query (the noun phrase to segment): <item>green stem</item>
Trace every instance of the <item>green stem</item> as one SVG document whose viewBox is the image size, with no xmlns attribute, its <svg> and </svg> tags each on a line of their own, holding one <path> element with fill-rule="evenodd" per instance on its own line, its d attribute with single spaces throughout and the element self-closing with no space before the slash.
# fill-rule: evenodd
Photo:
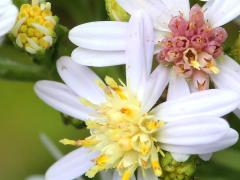
<svg viewBox="0 0 240 180">
<path fill-rule="evenodd" d="M 31 64 L 23 64 L 15 61 L 7 60 L 3 60 L 5 61 L 0 61 L 0 77 L 6 79 L 10 80 L 29 81 L 35 81 L 45 79 L 51 79 L 50 72 L 44 67 L 39 65 Z"/>
</svg>

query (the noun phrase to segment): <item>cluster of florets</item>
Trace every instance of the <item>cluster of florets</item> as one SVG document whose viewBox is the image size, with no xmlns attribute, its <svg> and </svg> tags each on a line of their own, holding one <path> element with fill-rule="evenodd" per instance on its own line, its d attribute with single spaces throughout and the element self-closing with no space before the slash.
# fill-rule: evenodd
<svg viewBox="0 0 240 180">
<path fill-rule="evenodd" d="M 166 38 L 161 41 L 161 50 L 158 55 L 158 59 L 159 63 L 173 66 L 177 72 L 182 74 L 188 78 L 192 78 L 194 73 L 198 71 L 205 74 L 209 74 L 213 73 L 217 74 L 219 70 L 216 65 L 216 60 L 223 52 L 223 44 L 227 38 L 228 35 L 225 29 L 221 27 L 213 28 L 204 20 L 204 15 L 202 10 L 199 5 L 194 5 L 191 9 L 190 14 L 189 21 L 185 20 L 182 14 L 178 16 L 172 18 L 169 24 L 169 28 L 171 31 L 170 36 Z"/>
<path fill-rule="evenodd" d="M 17 21 L 12 31 L 12 34 L 14 39 L 19 47 L 25 49 L 28 53 L 33 54 L 41 53 L 45 52 L 46 49 L 50 48 L 53 44 L 55 40 L 55 29 L 57 22 L 57 17 L 52 15 L 51 6 L 52 5 L 48 2 L 44 3 L 37 3 L 39 2 L 34 0 L 32 4 L 24 4 L 21 6 Z"/>
</svg>

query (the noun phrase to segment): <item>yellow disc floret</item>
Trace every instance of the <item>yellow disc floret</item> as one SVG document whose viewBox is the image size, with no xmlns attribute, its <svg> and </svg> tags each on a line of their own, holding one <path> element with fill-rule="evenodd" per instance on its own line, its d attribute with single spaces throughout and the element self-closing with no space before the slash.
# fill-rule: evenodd
<svg viewBox="0 0 240 180">
<path fill-rule="evenodd" d="M 52 45 L 55 40 L 55 32 L 54 32 L 57 21 L 56 17 L 52 15 L 51 7 L 51 3 L 47 2 L 41 3 L 38 2 L 38 0 L 33 0 L 31 4 L 23 4 L 20 9 L 20 11 L 18 15 L 17 21 L 11 33 L 14 38 L 16 38 L 16 43 L 20 48 L 24 48 L 28 53 L 34 54 L 43 52 L 47 49 L 52 46 Z"/>
<path fill-rule="evenodd" d="M 156 137 L 158 129 L 164 125 L 162 121 L 158 121 L 150 114 L 142 112 L 141 108 L 141 104 L 135 95 L 133 95 L 125 85 L 121 81 L 121 86 L 116 83 L 112 78 L 106 76 L 105 81 L 107 85 L 98 82 L 99 86 L 104 90 L 106 97 L 106 102 L 99 105 L 90 104 L 87 100 L 81 100 L 82 103 L 95 109 L 98 114 L 98 118 L 87 121 L 87 127 L 92 135 L 84 140 L 79 140 L 75 142 L 68 140 L 63 140 L 63 144 L 77 145 L 90 148 L 101 153 L 95 160 L 95 166 L 86 173 L 87 176 L 92 177 L 100 171 L 108 169 L 116 168 L 122 177 L 122 180 L 129 180 L 134 173 L 135 170 L 139 167 L 146 169 L 152 168 L 152 169 L 156 176 L 161 176 L 162 172 L 159 162 L 159 152 L 162 154 L 158 143 Z"/>
</svg>

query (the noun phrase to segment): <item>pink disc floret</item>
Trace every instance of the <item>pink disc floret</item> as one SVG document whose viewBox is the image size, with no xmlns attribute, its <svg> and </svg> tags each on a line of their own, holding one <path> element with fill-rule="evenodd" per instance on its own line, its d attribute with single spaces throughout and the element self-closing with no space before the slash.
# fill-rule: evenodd
<svg viewBox="0 0 240 180">
<path fill-rule="evenodd" d="M 170 35 L 161 41 L 161 50 L 157 57 L 158 62 L 165 65 L 172 66 L 178 74 L 182 74 L 185 78 L 189 78 L 193 81 L 193 85 L 200 90 L 208 88 L 209 80 L 208 82 L 209 74 L 220 72 L 216 64 L 217 58 L 223 54 L 223 43 L 227 40 L 228 35 L 225 29 L 221 27 L 212 28 L 209 23 L 205 21 L 203 11 L 201 7 L 197 4 L 190 9 L 189 15 L 189 20 L 184 19 L 182 14 L 171 19 L 168 25 L 171 32 Z"/>
</svg>

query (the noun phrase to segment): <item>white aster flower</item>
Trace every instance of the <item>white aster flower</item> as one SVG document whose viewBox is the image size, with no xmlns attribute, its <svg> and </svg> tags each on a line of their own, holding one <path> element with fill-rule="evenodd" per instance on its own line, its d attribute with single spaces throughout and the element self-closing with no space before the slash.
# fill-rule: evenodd
<svg viewBox="0 0 240 180">
<path fill-rule="evenodd" d="M 225 88 L 235 90 L 240 94 L 240 87 L 239 74 L 240 68 L 238 64 L 227 55 L 223 55 L 223 44 L 227 37 L 227 33 L 224 28 L 220 27 L 229 22 L 240 15 L 240 0 L 210 0 L 202 7 L 195 5 L 190 9 L 189 0 L 156 0 L 152 1 L 146 0 L 117 0 L 118 3 L 128 12 L 132 15 L 140 10 L 149 15 L 152 21 L 154 28 L 154 36 L 151 31 L 144 36 L 144 41 L 154 41 L 156 58 L 160 66 L 166 66 L 173 70 L 170 75 L 175 74 L 182 76 L 186 79 L 192 91 L 204 90 L 209 88 L 210 79 L 214 83 L 216 88 Z M 132 28 L 133 24 L 124 22 L 94 22 L 81 25 L 74 28 L 70 31 L 69 37 L 72 42 L 79 46 L 72 54 L 72 59 L 80 64 L 92 66 L 108 66 L 112 65 L 125 64 L 125 55 L 126 43 L 129 36 L 128 32 Z M 146 26 L 152 26 L 149 22 Z M 178 91 L 178 89 L 173 89 L 173 91 Z"/>
<path fill-rule="evenodd" d="M 211 90 L 190 94 L 181 84 L 178 93 L 186 96 L 173 100 L 176 96 L 175 92 L 170 92 L 169 96 L 170 100 L 155 107 L 156 102 L 161 95 L 168 81 L 168 69 L 160 66 L 154 70 L 152 74 L 147 70 L 151 57 L 148 53 L 153 49 L 152 43 L 143 42 L 143 38 L 144 34 L 150 32 L 146 29 L 143 30 L 144 24 L 148 23 L 148 19 L 139 18 L 139 14 L 133 17 L 131 21 L 134 25 L 130 33 L 127 51 L 126 52 L 126 74 L 127 86 L 120 79 L 120 85 L 110 77 L 105 77 L 105 83 L 92 71 L 87 67 L 77 64 L 67 57 L 62 57 L 57 63 L 57 68 L 61 77 L 66 84 L 50 81 L 41 81 L 36 84 L 35 89 L 37 95 L 47 103 L 58 110 L 68 115 L 82 120 L 86 122 L 87 127 L 90 131 L 90 136 L 82 140 L 73 140 L 63 139 L 61 142 L 67 145 L 80 146 L 78 149 L 67 155 L 51 167 L 46 174 L 46 178 L 50 180 L 73 179 L 84 174 L 92 178 L 96 173 L 110 169 L 116 169 L 118 172 L 116 176 L 123 180 L 128 180 L 133 176 L 136 169 L 138 169 L 138 179 L 157 179 L 162 173 L 161 166 L 159 163 L 159 155 L 164 157 L 164 151 L 170 151 L 174 158 L 179 161 L 185 161 L 189 155 L 197 154 L 204 159 L 208 159 L 212 153 L 228 147 L 237 142 L 238 134 L 235 130 L 231 129 L 226 121 L 220 117 L 234 110 L 239 104 L 239 95 L 233 91 L 223 90 Z"/>
<path fill-rule="evenodd" d="M 0 39 L 2 39 L 4 35 L 8 33 L 12 28 L 13 27 L 16 20 L 18 11 L 16 7 L 12 2 L 11 0 L 1 0 L 0 3 Z"/>
</svg>

